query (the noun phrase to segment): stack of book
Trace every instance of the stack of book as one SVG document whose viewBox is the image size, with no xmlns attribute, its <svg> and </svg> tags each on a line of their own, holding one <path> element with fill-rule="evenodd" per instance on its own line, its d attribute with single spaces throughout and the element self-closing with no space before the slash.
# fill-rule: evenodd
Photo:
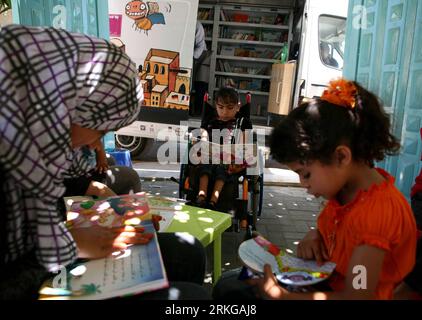
<svg viewBox="0 0 422 320">
<path fill-rule="evenodd" d="M 201 9 L 198 11 L 198 15 L 197 19 L 200 20 L 211 20 L 212 18 L 212 14 L 210 9 Z"/>
<path fill-rule="evenodd" d="M 240 32 L 236 32 L 230 36 L 232 37 L 230 38 L 237 40 L 241 40 L 256 41 L 258 40 L 255 34 L 247 34 Z"/>
<path fill-rule="evenodd" d="M 233 71 L 230 65 L 227 61 L 218 60 L 219 71 L 220 70 L 222 72 L 236 72 L 234 71 Z"/>
<path fill-rule="evenodd" d="M 222 11 L 221 9 L 220 14 L 220 20 L 223 21 L 230 21 L 230 18 L 223 9 Z"/>
</svg>

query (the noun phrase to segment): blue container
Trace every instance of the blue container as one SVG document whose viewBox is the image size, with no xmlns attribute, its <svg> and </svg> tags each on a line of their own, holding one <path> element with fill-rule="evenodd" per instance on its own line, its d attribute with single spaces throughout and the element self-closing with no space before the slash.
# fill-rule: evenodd
<svg viewBox="0 0 422 320">
<path fill-rule="evenodd" d="M 129 150 L 121 149 L 114 149 L 112 150 L 107 150 L 107 154 L 108 153 L 112 156 L 113 156 L 116 161 L 116 165 L 122 166 L 126 166 L 132 168 L 132 165 L 130 152 Z"/>
<path fill-rule="evenodd" d="M 114 132 L 109 132 L 104 135 L 103 140 L 104 149 L 107 151 L 112 151 L 116 148 L 115 141 L 115 136 Z"/>
</svg>

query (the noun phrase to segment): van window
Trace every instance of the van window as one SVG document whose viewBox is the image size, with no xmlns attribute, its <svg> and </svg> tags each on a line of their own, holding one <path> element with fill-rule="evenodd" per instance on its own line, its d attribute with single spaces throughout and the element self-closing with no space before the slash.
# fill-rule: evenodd
<svg viewBox="0 0 422 320">
<path fill-rule="evenodd" d="M 319 16 L 319 46 L 320 58 L 324 65 L 334 68 L 339 69 L 343 69 L 345 37 L 346 22 L 345 18 L 323 15 Z"/>
</svg>

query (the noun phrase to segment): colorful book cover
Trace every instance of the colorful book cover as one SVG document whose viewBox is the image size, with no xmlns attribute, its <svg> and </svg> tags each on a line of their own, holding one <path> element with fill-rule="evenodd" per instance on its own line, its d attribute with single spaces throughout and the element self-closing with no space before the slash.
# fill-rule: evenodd
<svg viewBox="0 0 422 320">
<path fill-rule="evenodd" d="M 117 252 L 106 258 L 89 261 L 75 264 L 67 268 L 64 274 L 59 274 L 55 277 L 45 282 L 39 292 L 41 300 L 98 300 L 137 294 L 148 291 L 153 291 L 162 288 L 168 287 L 168 282 L 159 246 L 154 228 L 152 223 L 149 221 L 144 224 L 145 232 L 153 235 L 151 241 L 144 245 L 134 245 L 127 248 L 126 250 Z"/>
<path fill-rule="evenodd" d="M 174 218 L 177 213 L 183 210 L 183 205 L 186 201 L 186 200 L 169 197 L 164 197 L 151 195 L 147 195 L 148 204 L 150 209 L 150 213 L 154 215 L 158 215 L 162 218 L 159 222 L 160 225 L 159 232 L 165 232 L 171 224 Z"/>
<path fill-rule="evenodd" d="M 67 210 L 67 226 L 70 228 L 80 228 L 93 226 L 93 225 L 111 228 L 126 225 L 140 225 L 143 221 L 152 219 L 145 192 L 136 194 L 116 196 L 98 200 L 77 197 L 65 198 Z"/>
<path fill-rule="evenodd" d="M 261 236 L 257 236 L 242 243 L 239 248 L 239 256 L 243 263 L 251 269 L 256 272 L 262 273 L 265 264 L 269 264 L 276 275 L 277 279 L 284 284 L 296 286 L 303 286 L 315 284 L 328 278 L 335 269 L 336 264 L 332 262 L 327 262 L 320 266 L 313 260 L 305 260 L 294 256 L 281 249 L 277 246 Z"/>
</svg>

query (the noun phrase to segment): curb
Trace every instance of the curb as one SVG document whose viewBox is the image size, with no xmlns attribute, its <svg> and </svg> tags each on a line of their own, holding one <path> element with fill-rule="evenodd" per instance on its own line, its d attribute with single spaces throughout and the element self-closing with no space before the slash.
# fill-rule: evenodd
<svg viewBox="0 0 422 320">
<path fill-rule="evenodd" d="M 286 187 L 301 187 L 300 183 L 290 182 L 277 182 L 273 181 L 265 182 L 265 178 L 264 180 L 264 186 Z M 141 182 L 173 182 L 176 184 L 170 177 L 141 177 Z M 175 177 L 177 180 L 178 178 Z"/>
</svg>

